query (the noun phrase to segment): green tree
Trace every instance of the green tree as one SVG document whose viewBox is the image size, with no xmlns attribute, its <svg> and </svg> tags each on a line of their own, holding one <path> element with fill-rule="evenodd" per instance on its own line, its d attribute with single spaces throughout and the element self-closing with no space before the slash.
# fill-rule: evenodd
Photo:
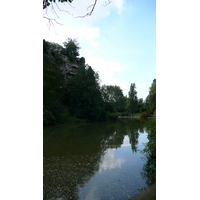
<svg viewBox="0 0 200 200">
<path fill-rule="evenodd" d="M 67 83 L 66 92 L 66 99 L 65 99 L 71 114 L 79 118 L 85 119 L 89 119 L 91 121 L 97 121 L 104 120 L 106 119 L 106 115 L 104 107 L 104 104 L 101 95 L 99 81 L 99 77 L 98 73 L 93 70 L 90 66 L 86 65 L 87 66 L 82 66 L 78 68 L 75 76 L 70 79 Z"/>
<path fill-rule="evenodd" d="M 43 47 L 44 45 L 43 52 L 43 97 L 44 103 L 48 102 L 50 99 L 55 98 L 59 100 L 59 102 L 62 98 L 63 94 L 64 81 L 64 77 L 60 68 L 60 66 L 62 63 L 63 62 L 61 57 L 53 56 L 52 52 L 50 51 L 51 45 L 51 43 L 47 42 L 44 39 L 43 42 Z"/>
<path fill-rule="evenodd" d="M 141 151 L 144 155 L 144 157 L 146 160 L 146 162 L 143 167 L 143 172 L 141 172 L 142 177 L 146 179 L 146 182 L 148 186 L 149 186 L 156 182 L 156 109 L 154 112 L 154 117 L 150 122 L 147 129 L 148 133 L 148 143 L 145 144 L 145 148 Z"/>
<path fill-rule="evenodd" d="M 126 100 L 123 94 L 122 89 L 118 86 L 114 85 L 116 86 L 109 85 L 109 86 L 104 85 L 101 87 L 101 91 L 104 102 L 108 104 L 108 103 L 113 105 L 116 111 L 121 112 L 125 111 L 126 101 Z"/>
<path fill-rule="evenodd" d="M 149 109 L 151 109 L 151 110 L 153 113 L 156 109 L 156 79 L 154 79 L 152 83 L 150 88 L 149 89 L 149 93 L 146 99 L 146 104 Z"/>
<path fill-rule="evenodd" d="M 64 83 L 64 77 L 60 68 L 60 66 L 62 63 L 62 57 L 57 54 L 53 53 L 51 47 L 55 44 L 43 40 L 43 119 L 44 125 L 50 125 L 54 124 L 58 122 L 59 123 L 63 121 L 62 115 L 63 107 L 62 105 L 64 90 L 65 81 Z"/>
<path fill-rule="evenodd" d="M 76 57 L 79 56 L 79 48 L 80 50 L 79 44 L 77 40 L 78 39 L 74 39 L 68 38 L 66 42 L 63 43 L 64 47 L 62 50 L 62 54 L 66 55 L 67 56 L 72 60 L 70 61 L 75 61 Z"/>
<path fill-rule="evenodd" d="M 153 113 L 156 109 L 156 79 L 154 79 L 152 84 L 150 88 L 149 96 L 149 100 L 150 108 L 152 111 Z"/>
<path fill-rule="evenodd" d="M 136 87 L 135 83 L 131 83 L 130 88 L 130 90 L 128 94 L 128 101 L 127 108 L 128 110 L 131 114 L 133 117 L 133 113 L 137 110 L 137 94 Z"/>
</svg>

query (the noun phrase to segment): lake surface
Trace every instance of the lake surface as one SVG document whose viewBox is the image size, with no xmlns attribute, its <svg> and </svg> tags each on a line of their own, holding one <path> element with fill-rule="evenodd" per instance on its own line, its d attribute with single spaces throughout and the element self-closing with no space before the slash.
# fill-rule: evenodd
<svg viewBox="0 0 200 200">
<path fill-rule="evenodd" d="M 148 143 L 147 134 L 146 123 L 139 120 L 126 119 L 122 119 L 114 123 L 108 122 L 96 123 L 81 125 L 74 124 L 51 127 L 44 127 L 43 146 L 43 198 L 50 200 L 83 199 L 96 200 L 101 199 L 105 200 L 109 199 L 127 199 L 138 193 L 142 189 L 147 187 L 146 181 L 142 175 L 145 160 L 141 151 L 144 147 L 144 143 Z"/>
</svg>

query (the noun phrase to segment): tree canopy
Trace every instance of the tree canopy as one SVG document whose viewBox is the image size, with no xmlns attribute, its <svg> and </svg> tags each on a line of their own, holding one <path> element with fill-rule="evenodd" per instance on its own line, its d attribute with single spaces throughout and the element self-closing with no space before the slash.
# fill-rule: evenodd
<svg viewBox="0 0 200 200">
<path fill-rule="evenodd" d="M 130 92 L 129 90 L 128 97 L 127 108 L 131 113 L 133 117 L 133 113 L 136 111 L 137 107 L 137 94 L 136 87 L 135 83 L 131 83 L 130 88 Z"/>
<path fill-rule="evenodd" d="M 152 83 L 150 88 L 149 89 L 149 93 L 146 99 L 146 101 L 148 105 L 148 106 L 151 110 L 153 113 L 156 109 L 156 79 L 154 79 Z"/>
<path fill-rule="evenodd" d="M 74 39 L 68 38 L 67 41 L 66 40 L 63 44 L 65 48 L 63 48 L 62 53 L 63 54 L 69 57 L 74 57 L 75 59 L 78 55 L 79 57 L 79 48 L 80 50 L 79 44 L 77 40 L 78 39 Z"/>
<path fill-rule="evenodd" d="M 101 91 L 104 102 L 109 103 L 110 103 L 115 107 L 116 111 L 121 112 L 125 111 L 125 108 L 126 100 L 123 94 L 122 89 L 118 86 L 114 85 L 116 86 L 108 85 L 109 86 L 104 85 L 101 87 Z"/>
<path fill-rule="evenodd" d="M 89 121 L 93 121 L 106 120 L 103 118 L 106 118 L 105 113 L 103 101 L 101 95 L 99 81 L 99 77 L 98 73 L 93 70 L 91 66 L 87 65 L 86 66 L 82 66 L 77 69 L 76 75 L 67 82 L 66 93 L 66 102 L 71 113 L 75 116 L 79 118 L 85 118 L 91 120 Z"/>
</svg>

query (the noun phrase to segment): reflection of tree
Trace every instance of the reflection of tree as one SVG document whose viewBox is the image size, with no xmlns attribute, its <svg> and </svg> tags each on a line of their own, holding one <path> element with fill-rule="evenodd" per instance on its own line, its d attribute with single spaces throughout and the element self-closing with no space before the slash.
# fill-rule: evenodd
<svg viewBox="0 0 200 200">
<path fill-rule="evenodd" d="M 155 183 L 156 181 L 156 119 L 154 118 L 149 125 L 149 128 L 147 128 L 148 136 L 148 142 L 145 146 L 145 147 L 142 151 L 143 155 L 144 153 L 144 158 L 146 161 L 146 162 L 143 167 L 143 172 L 141 172 L 142 177 L 145 179 L 146 179 L 146 184 L 149 186 Z"/>
<path fill-rule="evenodd" d="M 125 126 L 120 125 L 122 124 L 116 123 L 114 124 L 113 124 L 115 129 L 113 130 L 115 130 L 111 136 L 107 139 L 106 143 L 108 148 L 116 148 L 116 149 L 121 147 L 122 143 L 123 145 L 124 136 L 127 135 L 126 129 Z"/>
<path fill-rule="evenodd" d="M 44 159 L 43 164 L 43 195 L 44 199 L 60 198 L 67 199 L 78 199 L 78 193 L 79 187 L 81 187 L 92 178 L 92 177 L 99 169 L 102 158 L 108 148 L 119 148 L 123 143 L 124 138 L 127 134 L 129 136 L 131 145 L 133 152 L 136 152 L 136 148 L 138 141 L 138 130 L 145 126 L 144 124 L 134 120 L 121 120 L 116 123 L 95 123 L 87 125 L 69 125 L 53 127 L 45 127 L 44 132 L 43 155 Z"/>
<path fill-rule="evenodd" d="M 90 179 L 99 168 L 101 158 L 107 148 L 106 142 L 109 137 L 115 132 L 115 128 L 112 126 L 105 126 L 103 129 L 100 125 L 90 124 L 90 126 L 74 127 L 67 127 L 62 126 L 50 129 L 46 129 L 44 132 L 44 139 L 43 152 L 44 156 L 43 167 L 43 184 L 44 184 L 43 188 L 44 194 L 43 192 L 44 199 L 59 198 L 78 199 L 78 187 L 83 185 L 90 180 Z"/>
<path fill-rule="evenodd" d="M 141 125 L 139 120 L 134 120 L 131 119 L 127 120 L 126 128 L 127 132 L 128 135 L 130 140 L 131 146 L 133 153 L 135 152 L 136 154 L 137 150 L 138 138 L 139 134 L 138 130 L 140 129 Z"/>
</svg>

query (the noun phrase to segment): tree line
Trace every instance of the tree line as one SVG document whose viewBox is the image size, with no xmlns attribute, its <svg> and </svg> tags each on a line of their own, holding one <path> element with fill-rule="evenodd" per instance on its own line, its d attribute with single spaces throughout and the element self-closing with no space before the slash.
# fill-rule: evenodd
<svg viewBox="0 0 200 200">
<path fill-rule="evenodd" d="M 104 85 L 100 86 L 100 79 L 99 75 L 92 67 L 85 63 L 85 58 L 83 57 L 79 58 L 79 52 L 80 49 L 79 44 L 76 39 L 69 39 L 61 45 L 43 40 L 43 125 L 53 125 L 59 123 L 64 123 L 68 121 L 77 121 L 81 120 L 92 121 L 105 121 L 111 119 L 116 120 L 118 116 L 133 115 L 136 113 L 143 113 L 148 111 L 152 114 L 156 109 L 156 80 L 154 79 L 149 91 L 149 94 L 145 100 L 138 98 L 135 83 L 131 83 L 128 97 L 123 95 L 122 89 L 118 86 L 108 85 Z M 75 76 L 65 80 L 61 67 L 64 63 L 64 58 L 66 55 L 71 62 L 79 59 L 83 65 L 77 68 Z"/>
</svg>

